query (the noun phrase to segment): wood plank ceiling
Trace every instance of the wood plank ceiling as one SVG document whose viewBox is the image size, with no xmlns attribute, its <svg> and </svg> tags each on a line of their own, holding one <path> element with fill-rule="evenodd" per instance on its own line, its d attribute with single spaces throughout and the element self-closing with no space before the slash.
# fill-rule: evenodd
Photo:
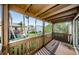
<svg viewBox="0 0 79 59">
<path fill-rule="evenodd" d="M 12 4 L 8 6 L 11 8 L 9 9 L 14 10 L 18 12 L 26 15 L 31 16 L 38 19 L 50 22 L 54 23 L 61 22 L 74 20 L 72 19 L 75 17 L 79 10 L 79 5 L 77 4 Z"/>
</svg>

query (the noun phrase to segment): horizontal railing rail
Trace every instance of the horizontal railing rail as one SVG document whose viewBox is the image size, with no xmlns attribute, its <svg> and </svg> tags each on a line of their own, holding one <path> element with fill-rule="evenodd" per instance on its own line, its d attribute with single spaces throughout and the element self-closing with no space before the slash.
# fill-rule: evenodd
<svg viewBox="0 0 79 59">
<path fill-rule="evenodd" d="M 9 46 L 9 50 L 8 50 L 10 55 L 27 55 L 32 54 L 39 50 L 41 48 L 52 40 L 52 38 L 58 40 L 68 43 L 72 43 L 72 34 L 56 33 L 54 31 L 53 35 L 52 33 L 47 33 L 44 35 L 42 35 L 38 36 L 38 35 L 35 37 L 30 37 L 22 39 L 11 41 L 10 40 Z"/>
<path fill-rule="evenodd" d="M 25 55 L 26 54 L 27 55 L 32 54 L 36 51 L 38 50 L 50 41 L 52 40 L 52 34 L 50 33 L 48 34 L 42 35 L 30 38 L 26 38 L 18 40 L 13 41 L 9 43 L 9 54 L 12 55 Z"/>
<path fill-rule="evenodd" d="M 53 38 L 64 42 L 72 44 L 72 34 L 59 33 L 55 33 L 55 31 L 53 34 Z"/>
</svg>

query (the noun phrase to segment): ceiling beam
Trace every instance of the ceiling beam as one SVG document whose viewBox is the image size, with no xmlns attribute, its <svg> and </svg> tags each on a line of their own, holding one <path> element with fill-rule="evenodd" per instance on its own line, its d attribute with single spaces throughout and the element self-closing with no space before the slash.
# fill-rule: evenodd
<svg viewBox="0 0 79 59">
<path fill-rule="evenodd" d="M 53 23 L 57 23 L 69 21 L 73 20 L 73 18 L 71 17 L 69 18 L 67 18 L 57 19 L 50 21 Z"/>
<path fill-rule="evenodd" d="M 64 19 L 63 21 L 59 20 L 55 21 L 52 21 L 52 23 L 57 23 L 68 22 L 73 20 L 71 19 Z"/>
<path fill-rule="evenodd" d="M 76 5 L 70 5 L 59 10 L 55 12 L 49 14 L 41 18 L 44 19 L 54 15 L 59 14 L 59 13 L 67 11 L 78 6 L 79 6 L 78 4 L 74 4 Z"/>
<path fill-rule="evenodd" d="M 59 14 L 49 18 L 47 19 L 53 19 L 65 16 L 70 15 L 77 13 L 77 10 L 73 10 L 63 13 Z"/>
<path fill-rule="evenodd" d="M 28 4 L 24 10 L 25 10 L 25 12 L 30 8 L 31 4 Z"/>
<path fill-rule="evenodd" d="M 72 19 L 72 21 L 74 17 L 67 17 L 63 18 L 53 19 L 51 21 L 55 22 L 54 21 L 56 22 L 57 21 L 62 21 Z"/>
<path fill-rule="evenodd" d="M 53 17 L 52 18 L 57 18 L 69 15 L 77 13 L 77 10 L 73 10 L 63 13 L 57 15 Z M 50 19 L 51 19 L 51 18 L 50 18 Z"/>
<path fill-rule="evenodd" d="M 29 16 L 37 18 L 31 13 L 27 12 L 26 13 L 24 9 L 20 8 L 15 5 L 10 5 L 10 9 L 23 14 Z"/>
<path fill-rule="evenodd" d="M 8 5 L 10 6 L 10 10 L 13 10 L 19 13 L 21 13 L 27 16 L 30 16 L 34 18 L 39 19 L 43 21 L 48 21 L 43 19 L 42 19 L 33 15 L 33 14 L 28 12 L 24 12 L 24 9 L 17 7 L 19 6 L 13 5 Z"/>
<path fill-rule="evenodd" d="M 42 10 L 35 14 L 35 16 L 37 16 L 50 9 L 51 8 L 52 8 L 56 5 L 58 4 L 52 4 L 50 5 L 49 5 L 46 7 L 42 9 Z"/>
<path fill-rule="evenodd" d="M 70 18 L 75 16 L 73 13 L 72 15 L 68 15 L 63 17 L 55 18 L 56 19 L 66 18 Z"/>
<path fill-rule="evenodd" d="M 79 5 L 77 8 L 77 13 L 79 13 Z"/>
<path fill-rule="evenodd" d="M 15 11 L 23 14 L 24 13 L 24 9 L 21 8 L 15 5 L 9 5 L 9 9 L 12 10 L 14 10 Z"/>
</svg>

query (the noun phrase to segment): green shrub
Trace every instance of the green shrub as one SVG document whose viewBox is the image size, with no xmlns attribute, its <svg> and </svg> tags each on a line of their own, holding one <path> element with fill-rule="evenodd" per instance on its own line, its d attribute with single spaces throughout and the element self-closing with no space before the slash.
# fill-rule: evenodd
<svg viewBox="0 0 79 59">
<path fill-rule="evenodd" d="M 32 31 L 29 33 L 31 33 L 35 34 L 36 32 L 37 31 Z"/>
</svg>

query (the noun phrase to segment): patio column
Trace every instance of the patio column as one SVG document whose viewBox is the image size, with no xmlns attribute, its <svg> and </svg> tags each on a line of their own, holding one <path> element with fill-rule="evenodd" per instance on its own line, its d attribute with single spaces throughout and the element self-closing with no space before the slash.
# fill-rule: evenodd
<svg viewBox="0 0 79 59">
<path fill-rule="evenodd" d="M 43 20 L 43 47 L 44 45 L 45 41 L 44 43 L 45 39 L 45 31 L 44 30 L 45 22 Z"/>
<path fill-rule="evenodd" d="M 9 40 L 9 12 L 8 14 L 9 10 L 8 4 L 4 4 L 3 7 L 3 14 L 2 27 L 2 36 L 3 34 L 2 41 L 2 53 L 3 55 L 7 55 L 8 53 Z"/>
<path fill-rule="evenodd" d="M 73 28 L 72 26 L 73 30 L 73 46 L 75 46 L 75 34 L 74 31 L 75 33 L 74 27 L 75 29 L 75 20 L 73 18 Z"/>
<path fill-rule="evenodd" d="M 71 21 L 71 25 L 72 35 L 73 35 L 73 21 Z M 72 37 L 70 41 L 70 44 L 73 44 L 73 36 Z"/>
<path fill-rule="evenodd" d="M 25 32 L 25 26 L 26 28 L 25 23 L 25 16 L 23 14 L 23 25 L 24 29 L 23 27 L 24 34 Z"/>
<path fill-rule="evenodd" d="M 54 24 L 52 22 L 52 41 L 53 39 L 53 32 Z"/>
</svg>

